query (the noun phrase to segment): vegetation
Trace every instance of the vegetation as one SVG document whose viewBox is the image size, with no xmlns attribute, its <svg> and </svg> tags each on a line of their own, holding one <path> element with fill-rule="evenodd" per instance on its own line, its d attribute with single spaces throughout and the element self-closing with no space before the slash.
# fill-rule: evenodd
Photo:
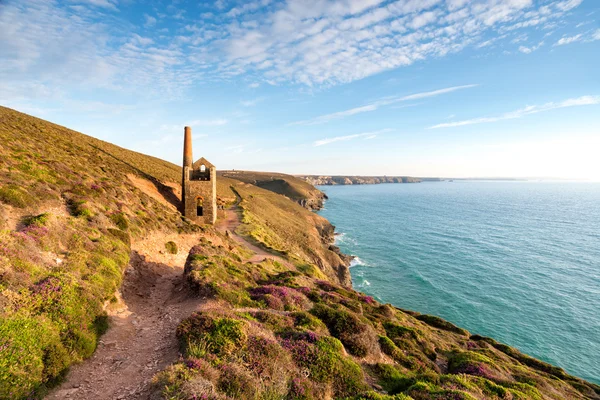
<svg viewBox="0 0 600 400">
<path fill-rule="evenodd" d="M 196 232 L 199 240 L 188 256 L 184 272 L 191 291 L 205 298 L 210 306 L 182 320 L 177 330 L 182 358 L 155 376 L 154 387 L 165 399 L 371 399 L 375 400 L 464 399 L 599 399 L 600 387 L 571 376 L 559 368 L 536 360 L 489 338 L 473 335 L 439 318 L 397 309 L 350 289 L 346 260 L 329 246 L 334 230 L 329 223 L 289 198 L 241 179 L 221 177 L 218 183 L 219 204 L 228 205 L 238 201 L 244 224 L 238 230 L 252 241 L 282 257 L 255 263 L 246 262 L 252 255 L 231 237 L 211 228 L 190 224 L 176 212 L 176 197 L 172 188 L 181 176 L 178 166 L 135 153 L 5 108 L 0 108 L 0 269 L 0 398 L 21 399 L 42 397 L 48 388 L 61 380 L 70 365 L 91 355 L 108 324 L 103 305 L 112 300 L 129 260 L 131 245 L 151 232 Z M 146 194 L 131 182 L 129 174 L 150 181 L 166 202 Z M 173 253 L 182 251 L 168 242 L 158 250 Z"/>
<path fill-rule="evenodd" d="M 326 197 L 321 191 L 317 190 L 314 186 L 303 180 L 286 174 L 266 172 L 244 171 L 222 171 L 218 173 L 220 177 L 225 177 L 253 185 L 284 196 L 306 208 L 312 210 L 317 210 L 321 208 Z"/>
<path fill-rule="evenodd" d="M 152 179 L 162 189 L 168 187 L 161 183 L 176 180 L 180 173 L 178 168 L 163 161 L 125 150 L 56 125 L 0 107 L 0 212 L 0 348 L 0 398 L 14 399 L 40 397 L 65 375 L 69 365 L 90 356 L 96 347 L 98 337 L 108 327 L 103 305 L 113 297 L 122 280 L 122 273 L 129 261 L 130 238 L 158 229 L 176 231 L 195 231 L 197 227 L 184 223 L 176 211 L 147 196 L 130 183 L 125 175 L 132 174 Z"/>
</svg>

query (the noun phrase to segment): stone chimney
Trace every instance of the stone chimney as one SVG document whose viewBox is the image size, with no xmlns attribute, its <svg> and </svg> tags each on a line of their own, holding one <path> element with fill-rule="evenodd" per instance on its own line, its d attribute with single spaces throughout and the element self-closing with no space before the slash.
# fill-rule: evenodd
<svg viewBox="0 0 600 400">
<path fill-rule="evenodd" d="M 192 167 L 193 162 L 192 151 L 192 138 L 191 127 L 186 126 L 184 129 L 184 138 L 183 161 L 183 167 Z"/>
<path fill-rule="evenodd" d="M 186 181 L 189 180 L 189 172 L 191 169 L 193 164 L 192 147 L 192 140 L 191 127 L 186 126 L 184 129 L 184 142 L 183 155 L 182 178 L 182 197 L 181 195 L 182 213 L 185 209 L 186 189 Z"/>
</svg>

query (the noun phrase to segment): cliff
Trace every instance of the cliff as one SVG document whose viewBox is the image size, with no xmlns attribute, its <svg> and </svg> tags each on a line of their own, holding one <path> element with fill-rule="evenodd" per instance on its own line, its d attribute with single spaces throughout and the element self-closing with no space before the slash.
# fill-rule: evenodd
<svg viewBox="0 0 600 400">
<path fill-rule="evenodd" d="M 331 245 L 334 229 L 328 221 L 300 205 L 303 196 L 288 188 L 297 185 L 316 195 L 316 191 L 282 175 L 267 179 L 222 174 L 218 179 L 219 225 L 194 226 L 177 212 L 181 169 L 169 163 L 132 152 L 13 110 L 0 108 L 0 324 L 0 399 L 63 398 L 268 399 L 600 399 L 600 388 L 489 338 L 474 335 L 439 318 L 381 304 L 349 287 L 348 260 Z"/>
<path fill-rule="evenodd" d="M 313 185 L 355 185 L 370 184 L 393 183 L 419 183 L 423 179 L 414 177 L 402 176 L 327 176 L 308 175 L 298 177 Z"/>
<path fill-rule="evenodd" d="M 309 182 L 290 175 L 278 173 L 247 171 L 219 171 L 219 175 L 251 184 L 285 196 L 306 208 L 312 210 L 319 210 L 323 205 L 326 198 L 325 194 L 318 190 Z"/>
</svg>

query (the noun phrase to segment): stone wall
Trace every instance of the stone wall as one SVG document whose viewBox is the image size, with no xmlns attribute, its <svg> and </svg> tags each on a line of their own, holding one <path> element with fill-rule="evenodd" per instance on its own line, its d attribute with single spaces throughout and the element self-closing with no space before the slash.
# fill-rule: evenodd
<svg viewBox="0 0 600 400">
<path fill-rule="evenodd" d="M 199 224 L 214 224 L 217 218 L 216 197 L 216 168 L 210 168 L 210 179 L 202 181 L 185 179 L 184 184 L 184 191 L 185 195 L 184 206 L 184 215 L 189 219 Z M 203 202 L 203 216 L 197 216 L 197 198 L 202 196 Z M 183 167 L 187 177 L 191 176 L 193 169 L 188 167 Z"/>
</svg>

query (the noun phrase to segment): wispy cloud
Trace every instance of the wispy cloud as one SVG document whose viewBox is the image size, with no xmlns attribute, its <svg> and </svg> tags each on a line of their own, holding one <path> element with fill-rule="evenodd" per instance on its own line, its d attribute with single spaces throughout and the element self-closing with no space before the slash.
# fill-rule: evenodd
<svg viewBox="0 0 600 400">
<path fill-rule="evenodd" d="M 463 89 L 472 88 L 479 85 L 474 84 L 469 85 L 455 86 L 436 90 L 412 94 L 405 96 L 397 96 L 384 98 L 369 104 L 338 112 L 322 115 L 311 119 L 293 122 L 288 125 L 315 125 L 327 123 L 333 120 L 340 119 L 362 113 L 375 111 L 381 107 L 401 102 L 433 97 Z"/>
<path fill-rule="evenodd" d="M 240 101 L 240 104 L 244 107 L 252 107 L 265 100 L 265 97 L 257 97 L 259 98 L 244 100 Z"/>
<path fill-rule="evenodd" d="M 74 2 L 79 3 L 83 3 L 102 8 L 104 8 L 112 10 L 117 10 L 117 6 L 116 6 L 118 2 L 115 0 L 81 0 L 75 1 L 71 0 Z"/>
<path fill-rule="evenodd" d="M 558 46 L 565 45 L 580 41 L 584 38 L 582 34 L 578 34 L 576 35 L 562 38 L 555 43 L 555 46 Z"/>
<path fill-rule="evenodd" d="M 529 54 L 537 50 L 544 45 L 544 42 L 543 41 L 535 45 L 530 47 L 522 46 L 519 47 L 518 51 L 525 54 Z"/>
<path fill-rule="evenodd" d="M 154 17 L 146 14 L 144 14 L 145 20 L 144 26 L 147 28 L 150 28 L 156 25 L 157 21 L 158 20 Z"/>
<path fill-rule="evenodd" d="M 376 131 L 367 132 L 356 134 L 326 138 L 319 140 L 315 141 L 312 145 L 316 147 L 326 145 L 337 142 L 343 141 L 347 141 L 359 138 L 369 139 L 373 139 L 382 134 L 393 131 L 392 129 L 384 129 Z"/>
<path fill-rule="evenodd" d="M 521 109 L 503 114 L 498 116 L 477 118 L 459 121 L 439 124 L 432 126 L 428 129 L 433 129 L 457 127 L 476 124 L 497 122 L 500 121 L 521 118 L 528 115 L 564 108 L 581 106 L 596 105 L 600 104 L 600 96 L 581 96 L 583 97 L 569 99 L 556 103 L 557 102 L 552 102 L 540 105 L 527 106 Z"/>
</svg>

